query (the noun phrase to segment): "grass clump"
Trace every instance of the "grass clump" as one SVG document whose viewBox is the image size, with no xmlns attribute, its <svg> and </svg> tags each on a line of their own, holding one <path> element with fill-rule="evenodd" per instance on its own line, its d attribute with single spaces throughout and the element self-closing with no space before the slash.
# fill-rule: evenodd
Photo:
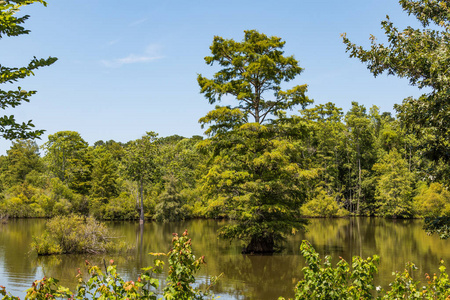
<svg viewBox="0 0 450 300">
<path fill-rule="evenodd" d="M 46 231 L 40 236 L 33 238 L 32 248 L 40 255 L 63 254 L 74 253 L 88 253 L 95 254 L 121 250 L 126 247 L 124 242 L 113 242 L 108 229 L 104 224 L 99 222 L 92 217 L 87 217 L 73 214 L 66 216 L 58 216 L 51 219 L 46 223 Z"/>
</svg>

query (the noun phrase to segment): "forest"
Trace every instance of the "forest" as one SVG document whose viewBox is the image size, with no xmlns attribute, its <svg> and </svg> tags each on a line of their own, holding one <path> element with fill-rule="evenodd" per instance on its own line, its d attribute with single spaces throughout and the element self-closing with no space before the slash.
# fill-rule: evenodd
<svg viewBox="0 0 450 300">
<path fill-rule="evenodd" d="M 1 179 L 1 193 L 0 212 L 11 217 L 48 217 L 73 213 L 88 214 L 104 220 L 139 218 L 140 198 L 142 192 L 145 218 L 161 221 L 171 221 L 192 218 L 233 218 L 224 206 L 224 199 L 210 196 L 211 185 L 222 186 L 237 180 L 233 173 L 219 174 L 217 168 L 222 168 L 211 150 L 207 149 L 208 140 L 198 136 L 187 138 L 179 136 L 158 137 L 156 133 L 148 132 L 140 139 L 124 143 L 112 141 L 98 141 L 90 147 L 76 131 L 62 131 L 51 135 L 41 148 L 32 140 L 15 140 L 5 156 L 0 157 Z M 313 217 L 340 217 L 350 215 L 378 216 L 393 218 L 411 218 L 450 214 L 450 193 L 446 188 L 450 167 L 442 160 L 432 160 L 428 158 L 428 142 L 406 132 L 400 121 L 389 113 L 380 112 L 376 106 L 367 108 L 354 102 L 350 111 L 344 113 L 332 103 L 305 108 L 283 119 L 283 130 L 295 134 L 295 138 L 277 137 L 279 144 L 274 145 L 270 138 L 258 137 L 258 141 L 272 144 L 269 153 L 276 155 L 286 150 L 304 174 L 301 190 L 304 206 L 298 205 L 299 215 Z M 267 168 L 272 161 L 262 162 Z"/>
</svg>

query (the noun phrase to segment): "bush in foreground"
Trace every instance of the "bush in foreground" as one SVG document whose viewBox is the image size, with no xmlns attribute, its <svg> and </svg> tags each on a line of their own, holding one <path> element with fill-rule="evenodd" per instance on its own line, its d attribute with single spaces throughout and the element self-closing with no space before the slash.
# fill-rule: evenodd
<svg viewBox="0 0 450 300">
<path fill-rule="evenodd" d="M 393 300 L 402 299 L 427 299 L 446 300 L 450 299 L 450 280 L 442 261 L 441 260 L 440 275 L 426 276 L 427 281 L 426 285 L 414 280 L 413 271 L 417 269 L 413 263 L 407 263 L 404 271 L 395 273 L 395 280 L 389 284 L 390 290 L 386 291 L 380 287 L 375 287 L 373 282 L 374 276 L 378 271 L 377 266 L 379 261 L 379 257 L 375 255 L 365 260 L 357 256 L 353 257 L 351 266 L 342 258 L 334 268 L 331 263 L 331 257 L 326 256 L 323 265 L 318 253 L 314 249 L 309 242 L 303 241 L 301 248 L 302 255 L 305 257 L 308 266 L 303 269 L 304 279 L 299 282 L 295 289 L 295 300 L 310 299 L 308 300 L 322 299 L 333 300 L 350 299 L 354 300 L 361 299 Z"/>
</svg>

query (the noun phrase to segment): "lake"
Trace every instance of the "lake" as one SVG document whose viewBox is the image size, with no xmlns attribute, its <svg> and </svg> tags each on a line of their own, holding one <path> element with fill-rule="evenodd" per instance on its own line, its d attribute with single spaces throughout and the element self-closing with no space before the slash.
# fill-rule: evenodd
<svg viewBox="0 0 450 300">
<path fill-rule="evenodd" d="M 358 255 L 365 258 L 377 253 L 381 258 L 376 283 L 385 287 L 393 278 L 392 271 L 403 270 L 406 262 L 411 261 L 418 266 L 415 279 L 424 281 L 424 273 L 433 273 L 438 271 L 438 265 L 441 258 L 450 266 L 450 240 L 441 240 L 435 236 L 427 236 L 422 229 L 423 220 L 391 220 L 376 218 L 349 218 L 345 219 L 311 219 L 306 231 L 289 238 L 282 252 L 271 256 L 260 256 L 242 255 L 240 242 L 232 242 L 216 239 L 216 230 L 228 221 L 206 220 L 194 220 L 182 222 L 166 223 L 147 222 L 141 231 L 139 223 L 129 222 L 112 222 L 106 223 L 115 236 L 122 238 L 136 248 L 132 252 L 120 255 L 64 255 L 39 257 L 29 250 L 34 236 L 42 233 L 45 227 L 45 220 L 37 219 L 10 219 L 7 224 L 0 224 L 0 285 L 6 286 L 8 291 L 23 299 L 26 290 L 35 279 L 40 279 L 44 276 L 59 278 L 61 285 L 74 289 L 77 269 L 84 270 L 85 259 L 94 264 L 103 265 L 103 261 L 114 260 L 120 274 L 129 279 L 136 280 L 142 267 L 152 265 L 154 257 L 147 253 L 152 252 L 167 252 L 170 246 L 173 232 L 181 233 L 187 228 L 192 239 L 194 253 L 198 256 L 205 255 L 207 264 L 196 277 L 199 283 L 207 283 L 211 276 L 223 274 L 213 291 L 223 299 L 276 299 L 280 296 L 293 297 L 293 288 L 302 276 L 301 270 L 305 265 L 299 249 L 302 240 L 308 239 L 321 255 L 331 255 L 335 263 L 340 256 L 350 261 L 352 256 Z M 161 278 L 165 278 L 167 274 L 162 274 Z"/>
</svg>

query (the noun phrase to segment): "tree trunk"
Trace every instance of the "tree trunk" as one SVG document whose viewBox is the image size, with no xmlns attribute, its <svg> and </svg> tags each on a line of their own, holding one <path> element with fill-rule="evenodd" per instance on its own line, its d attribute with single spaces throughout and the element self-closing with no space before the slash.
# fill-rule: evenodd
<svg viewBox="0 0 450 300">
<path fill-rule="evenodd" d="M 141 178 L 140 183 L 140 198 L 141 202 L 140 209 L 140 224 L 144 224 L 144 212 L 143 195 L 143 181 Z"/>
<path fill-rule="evenodd" d="M 272 236 L 266 237 L 257 236 L 253 236 L 250 242 L 242 251 L 243 254 L 273 254 L 274 250 L 274 240 Z"/>
<path fill-rule="evenodd" d="M 357 208 L 357 214 L 360 215 L 360 207 L 361 189 L 361 162 L 360 147 L 358 143 L 358 149 L 357 147 L 358 155 L 358 191 Z"/>
</svg>

